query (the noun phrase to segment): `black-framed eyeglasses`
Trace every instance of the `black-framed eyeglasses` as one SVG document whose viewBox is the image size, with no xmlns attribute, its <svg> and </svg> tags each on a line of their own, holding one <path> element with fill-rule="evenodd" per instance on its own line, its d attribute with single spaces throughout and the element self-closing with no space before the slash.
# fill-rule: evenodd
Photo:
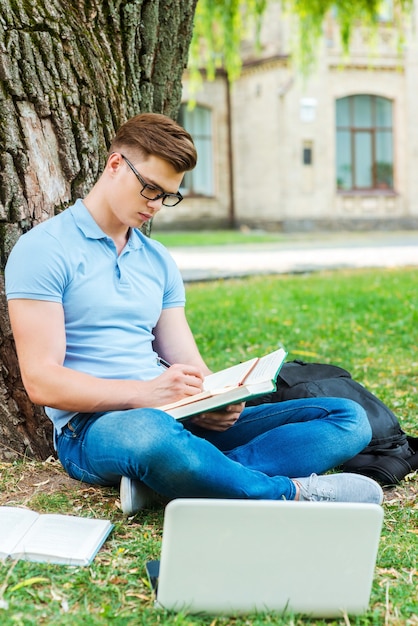
<svg viewBox="0 0 418 626">
<path fill-rule="evenodd" d="M 142 177 L 128 158 L 121 154 L 122 157 L 134 174 L 142 186 L 141 195 L 148 200 L 158 200 L 162 198 L 162 205 L 170 207 L 174 207 L 184 199 L 180 192 L 175 193 L 167 193 L 162 189 L 146 182 Z"/>
</svg>

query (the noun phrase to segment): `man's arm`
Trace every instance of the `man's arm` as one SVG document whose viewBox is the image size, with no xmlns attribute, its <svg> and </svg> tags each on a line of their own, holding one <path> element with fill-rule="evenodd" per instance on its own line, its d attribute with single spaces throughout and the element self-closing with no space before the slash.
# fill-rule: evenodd
<svg viewBox="0 0 418 626">
<path fill-rule="evenodd" d="M 89 412 L 158 406 L 166 404 L 201 391 L 203 375 L 207 372 L 201 372 L 202 361 L 196 358 L 196 364 L 185 362 L 170 368 L 151 381 L 108 379 L 97 378 L 63 366 L 66 347 L 64 313 L 61 304 L 38 300 L 16 299 L 9 301 L 9 313 L 18 356 L 22 379 L 29 396 L 34 403 L 53 407 L 68 411 Z M 168 348 L 167 358 L 174 358 L 176 350 Z M 186 349 L 186 353 L 193 353 L 193 348 Z"/>
<path fill-rule="evenodd" d="M 201 369 L 205 375 L 211 373 L 201 356 L 196 345 L 192 332 L 188 324 L 183 307 L 163 310 L 155 332 L 154 350 L 169 363 L 190 363 Z M 192 418 L 193 423 L 209 430 L 224 431 L 231 427 L 237 420 L 246 403 L 238 403 L 227 406 L 222 410 L 201 414 Z"/>
<path fill-rule="evenodd" d="M 161 314 L 157 325 L 154 330 L 155 339 L 153 346 L 155 351 L 170 364 L 183 363 L 194 365 L 200 369 L 205 376 L 212 373 L 205 363 L 199 351 L 186 318 L 185 312 L 183 307 L 172 308 L 164 309 Z"/>
</svg>

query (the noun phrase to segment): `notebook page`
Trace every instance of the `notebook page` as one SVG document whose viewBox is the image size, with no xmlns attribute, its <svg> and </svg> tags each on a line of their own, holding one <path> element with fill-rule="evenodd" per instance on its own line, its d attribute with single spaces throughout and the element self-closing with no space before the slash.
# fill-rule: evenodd
<svg viewBox="0 0 418 626">
<path fill-rule="evenodd" d="M 38 517 L 38 513 L 32 511 L 27 509 L 16 507 L 0 506 L 0 557 L 6 558 L 14 549 L 16 544 L 27 531 Z"/>
<path fill-rule="evenodd" d="M 239 385 L 245 377 L 248 372 L 252 369 L 254 365 L 259 359 L 257 357 L 252 359 L 206 376 L 204 383 L 204 389 L 212 391 L 213 390 L 219 390 L 225 387 L 230 387 Z"/>
<path fill-rule="evenodd" d="M 42 556 L 61 559 L 65 559 L 68 563 L 87 560 L 93 555 L 101 544 L 103 537 L 110 525 L 108 521 L 52 514 L 46 514 L 39 517 L 38 521 L 16 547 L 16 552 L 22 554 Z"/>
<path fill-rule="evenodd" d="M 254 384 L 258 382 L 275 379 L 278 369 L 280 368 L 287 353 L 282 349 L 279 350 L 260 358 L 254 369 L 249 374 L 244 381 L 245 384 Z"/>
</svg>

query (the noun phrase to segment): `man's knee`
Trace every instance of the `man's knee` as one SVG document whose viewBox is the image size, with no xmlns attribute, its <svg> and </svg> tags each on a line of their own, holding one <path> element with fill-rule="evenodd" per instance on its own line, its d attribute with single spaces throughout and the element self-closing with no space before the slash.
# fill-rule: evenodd
<svg viewBox="0 0 418 626">
<path fill-rule="evenodd" d="M 120 454 L 144 454 L 156 448 L 166 445 L 175 433 L 183 429 L 182 425 L 166 413 L 157 409 L 149 408 L 139 408 L 122 411 L 109 412 L 101 416 L 94 425 L 89 434 L 90 441 L 100 442 L 107 447 L 111 447 L 115 450 L 119 449 Z"/>
<path fill-rule="evenodd" d="M 359 403 L 350 399 L 341 399 L 341 408 L 344 412 L 345 416 L 345 422 L 348 426 L 353 438 L 355 438 L 358 442 L 357 444 L 360 449 L 364 449 L 369 444 L 372 437 L 372 431 L 370 423 L 365 410 Z"/>
</svg>

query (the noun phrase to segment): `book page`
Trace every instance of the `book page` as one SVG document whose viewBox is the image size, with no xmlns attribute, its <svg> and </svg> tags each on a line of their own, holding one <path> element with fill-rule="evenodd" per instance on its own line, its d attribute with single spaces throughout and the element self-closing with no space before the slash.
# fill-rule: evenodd
<svg viewBox="0 0 418 626">
<path fill-rule="evenodd" d="M 256 365 L 245 379 L 244 382 L 248 385 L 267 380 L 275 380 L 277 372 L 280 368 L 287 354 L 285 350 L 279 349 L 274 352 L 270 353 L 259 359 Z"/>
<path fill-rule="evenodd" d="M 215 373 L 206 376 L 204 382 L 204 389 L 211 391 L 217 391 L 227 387 L 233 387 L 241 384 L 248 374 L 259 360 L 256 356 L 255 358 L 249 360 L 235 365 Z"/>
<path fill-rule="evenodd" d="M 42 560 L 72 564 L 88 562 L 95 554 L 112 528 L 112 524 L 107 520 L 100 520 L 63 515 L 45 514 L 40 516 L 37 521 L 18 544 L 15 549 L 15 555 L 21 558 L 42 557 Z"/>
<path fill-rule="evenodd" d="M 0 506 L 0 558 L 5 558 L 13 551 L 15 546 L 21 538 L 28 530 L 38 517 L 38 513 L 32 511 L 27 509 L 16 507 Z"/>
</svg>

